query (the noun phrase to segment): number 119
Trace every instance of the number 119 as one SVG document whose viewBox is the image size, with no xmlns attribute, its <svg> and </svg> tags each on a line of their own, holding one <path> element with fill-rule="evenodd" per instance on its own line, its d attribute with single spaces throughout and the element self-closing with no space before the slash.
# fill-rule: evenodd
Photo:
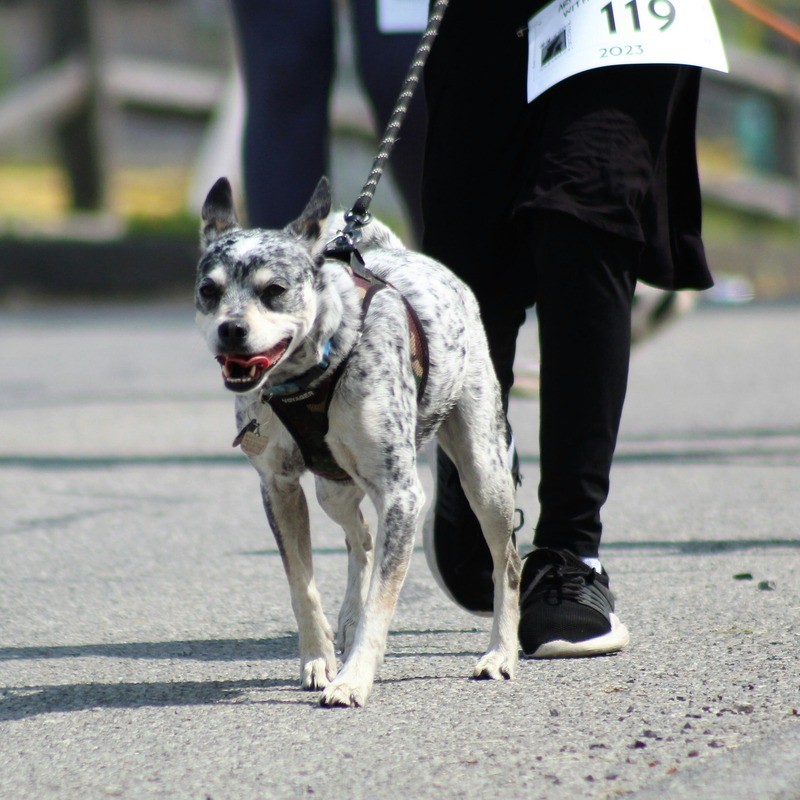
<svg viewBox="0 0 800 800">
<path fill-rule="evenodd" d="M 670 27 L 675 20 L 676 10 L 671 0 L 651 0 L 648 4 L 648 11 L 651 16 L 663 22 L 659 31 L 663 31 Z M 632 25 L 635 32 L 641 31 L 641 25 L 638 0 L 631 0 L 625 4 L 625 8 L 630 12 Z M 617 33 L 617 24 L 612 1 L 601 8 L 601 13 L 605 14 L 609 28 L 610 33 Z"/>
</svg>

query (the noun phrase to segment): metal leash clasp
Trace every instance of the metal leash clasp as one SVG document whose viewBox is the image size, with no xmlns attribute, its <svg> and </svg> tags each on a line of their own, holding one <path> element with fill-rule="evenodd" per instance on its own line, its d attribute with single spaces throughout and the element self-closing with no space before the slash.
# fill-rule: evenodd
<svg viewBox="0 0 800 800">
<path fill-rule="evenodd" d="M 363 265 L 363 261 L 358 250 L 358 245 L 362 237 L 362 228 L 372 220 L 372 214 L 368 211 L 361 213 L 351 210 L 344 214 L 345 226 L 338 231 L 336 236 L 327 243 L 324 252 L 325 256 L 339 259 L 349 264 L 354 256 Z"/>
</svg>

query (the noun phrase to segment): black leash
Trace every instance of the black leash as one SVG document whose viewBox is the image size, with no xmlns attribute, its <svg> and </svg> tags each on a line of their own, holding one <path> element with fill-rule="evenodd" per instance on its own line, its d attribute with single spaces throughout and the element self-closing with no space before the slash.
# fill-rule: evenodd
<svg viewBox="0 0 800 800">
<path fill-rule="evenodd" d="M 399 137 L 399 132 L 420 79 L 434 40 L 437 34 L 449 0 L 435 0 L 432 6 L 427 26 L 415 53 L 391 116 L 388 122 L 370 173 L 352 208 L 344 216 L 346 225 L 326 247 L 325 255 L 350 263 L 354 256 L 363 264 L 356 247 L 361 238 L 361 229 L 371 221 L 372 216 L 368 210 L 392 150 Z"/>
</svg>

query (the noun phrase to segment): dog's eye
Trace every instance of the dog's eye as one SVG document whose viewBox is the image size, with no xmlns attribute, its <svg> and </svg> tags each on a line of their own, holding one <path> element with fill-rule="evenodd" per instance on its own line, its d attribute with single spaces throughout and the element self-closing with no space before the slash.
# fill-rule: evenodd
<svg viewBox="0 0 800 800">
<path fill-rule="evenodd" d="M 267 286 L 261 293 L 261 297 L 262 301 L 266 302 L 272 299 L 274 299 L 282 295 L 287 291 L 286 287 L 276 283 L 274 283 Z"/>
<path fill-rule="evenodd" d="M 218 298 L 220 293 L 220 290 L 217 284 L 211 280 L 205 280 L 198 286 L 198 293 L 200 297 L 206 300 L 212 300 Z"/>
</svg>

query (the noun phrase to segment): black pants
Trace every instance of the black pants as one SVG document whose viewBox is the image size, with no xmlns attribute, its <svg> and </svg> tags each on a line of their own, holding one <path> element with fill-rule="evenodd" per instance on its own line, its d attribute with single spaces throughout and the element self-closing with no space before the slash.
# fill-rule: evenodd
<svg viewBox="0 0 800 800">
<path fill-rule="evenodd" d="M 247 116 L 244 133 L 243 154 L 249 223 L 258 227 L 281 228 L 301 213 L 320 177 L 328 171 L 329 147 L 329 97 L 335 65 L 334 0 L 304 0 L 298 3 L 285 0 L 232 0 L 247 100 Z M 419 39 L 419 34 L 382 34 L 377 27 L 375 0 L 354 0 L 351 5 L 353 19 L 356 66 L 374 111 L 375 120 L 381 134 L 389 118 Z M 391 169 L 406 206 L 413 233 L 421 239 L 420 193 L 425 131 L 425 106 L 421 90 L 412 102 L 392 158 Z"/>
<path fill-rule="evenodd" d="M 426 230 L 426 251 L 445 262 L 475 289 L 482 310 L 493 360 L 506 404 L 512 381 L 517 335 L 527 307 L 536 306 L 539 327 L 541 368 L 540 426 L 540 515 L 533 542 L 538 546 L 568 549 L 580 556 L 597 556 L 602 530 L 600 512 L 609 492 L 609 476 L 627 385 L 630 345 L 630 312 L 641 245 L 602 231 L 559 212 L 536 212 L 519 218 L 513 232 L 514 241 L 498 267 L 485 261 L 480 275 L 459 269 L 459 265 L 481 263 L 473 254 L 458 253 L 470 245 L 468 237 L 453 236 L 452 228 Z M 486 285 L 485 270 L 506 276 L 504 285 Z"/>
</svg>

